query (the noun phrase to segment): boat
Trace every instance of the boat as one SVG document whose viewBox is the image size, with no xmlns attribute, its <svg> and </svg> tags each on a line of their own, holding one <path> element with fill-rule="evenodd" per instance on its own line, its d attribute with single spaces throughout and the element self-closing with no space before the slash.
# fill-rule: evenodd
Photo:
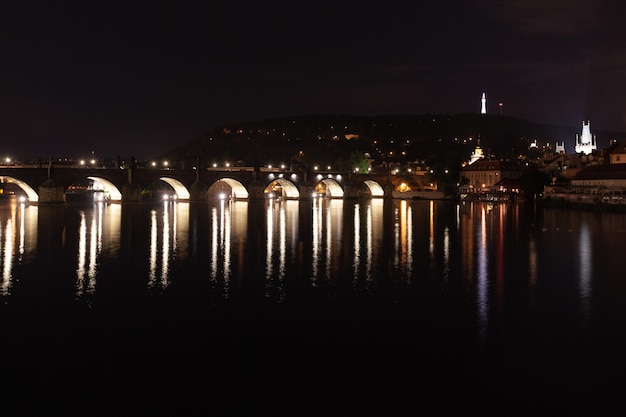
<svg viewBox="0 0 626 417">
<path fill-rule="evenodd" d="M 109 203 L 110 199 L 109 193 L 100 187 L 94 187 L 95 182 L 91 181 L 86 184 L 78 184 L 70 185 L 64 194 L 65 196 L 65 202 L 69 204 L 92 204 L 100 202 Z"/>
</svg>

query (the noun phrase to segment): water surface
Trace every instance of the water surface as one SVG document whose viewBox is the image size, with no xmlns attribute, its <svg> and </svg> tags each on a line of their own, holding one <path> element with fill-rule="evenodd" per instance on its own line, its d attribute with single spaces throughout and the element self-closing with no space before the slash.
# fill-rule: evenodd
<svg viewBox="0 0 626 417">
<path fill-rule="evenodd" d="M 450 415 L 469 414 L 528 415 L 566 415 L 582 411 L 599 415 L 623 415 L 625 407 L 619 401 L 624 364 L 626 296 L 623 268 L 626 214 L 540 208 L 521 204 L 457 203 L 447 201 L 343 200 L 316 199 L 311 201 L 253 201 L 76 206 L 25 206 L 14 203 L 0 205 L 0 293 L 1 357 L 0 395 L 25 407 L 76 407 L 89 416 L 118 414 L 122 403 L 127 414 L 236 415 L 265 412 L 286 415 Z"/>
</svg>

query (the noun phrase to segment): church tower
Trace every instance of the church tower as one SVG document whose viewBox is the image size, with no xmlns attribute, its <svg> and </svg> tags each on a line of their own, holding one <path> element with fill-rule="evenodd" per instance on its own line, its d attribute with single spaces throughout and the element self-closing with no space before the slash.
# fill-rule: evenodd
<svg viewBox="0 0 626 417">
<path fill-rule="evenodd" d="M 486 114 L 486 96 L 484 92 L 482 93 L 481 104 L 481 114 Z"/>
<path fill-rule="evenodd" d="M 480 146 L 480 138 L 478 138 L 477 141 L 477 146 L 476 146 L 474 151 L 471 155 L 470 162 L 469 160 L 469 165 L 470 165 L 479 160 L 484 159 L 485 156 L 481 147 Z"/>
<path fill-rule="evenodd" d="M 564 141 L 562 142 L 556 142 L 555 145 L 555 153 L 557 154 L 561 153 L 565 153 L 565 148 Z"/>
<path fill-rule="evenodd" d="M 582 132 L 580 136 L 576 133 L 576 138 L 575 153 L 583 153 L 586 155 L 597 149 L 596 140 L 596 136 L 591 134 L 590 129 L 590 121 L 583 122 Z"/>
</svg>

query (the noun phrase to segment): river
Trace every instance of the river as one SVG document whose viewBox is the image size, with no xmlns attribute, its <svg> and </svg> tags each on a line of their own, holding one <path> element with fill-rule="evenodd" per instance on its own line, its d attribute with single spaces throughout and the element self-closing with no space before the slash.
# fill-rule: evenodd
<svg viewBox="0 0 626 417">
<path fill-rule="evenodd" d="M 347 415 L 568 415 L 579 413 L 607 416 L 626 413 L 621 397 L 626 347 L 626 277 L 625 271 L 626 214 L 557 209 L 525 204 L 376 199 L 342 200 L 317 199 L 298 201 L 221 201 L 213 203 L 163 203 L 30 206 L 11 201 L 0 203 L 0 334 L 0 397 L 5 404 L 16 403 L 21 414 L 58 411 L 87 415 L 245 415 L 265 413 L 296 416 Z"/>
</svg>

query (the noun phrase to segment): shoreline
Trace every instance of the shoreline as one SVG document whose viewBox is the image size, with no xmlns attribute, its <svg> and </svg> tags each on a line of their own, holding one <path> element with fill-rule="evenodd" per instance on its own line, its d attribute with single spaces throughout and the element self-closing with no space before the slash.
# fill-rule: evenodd
<svg viewBox="0 0 626 417">
<path fill-rule="evenodd" d="M 609 212 L 626 213 L 626 204 L 622 203 L 611 203 L 582 201 L 578 201 L 567 199 L 561 197 L 557 198 L 547 197 L 543 197 L 542 202 L 544 207 L 567 209 L 577 209 L 601 212 Z"/>
</svg>

